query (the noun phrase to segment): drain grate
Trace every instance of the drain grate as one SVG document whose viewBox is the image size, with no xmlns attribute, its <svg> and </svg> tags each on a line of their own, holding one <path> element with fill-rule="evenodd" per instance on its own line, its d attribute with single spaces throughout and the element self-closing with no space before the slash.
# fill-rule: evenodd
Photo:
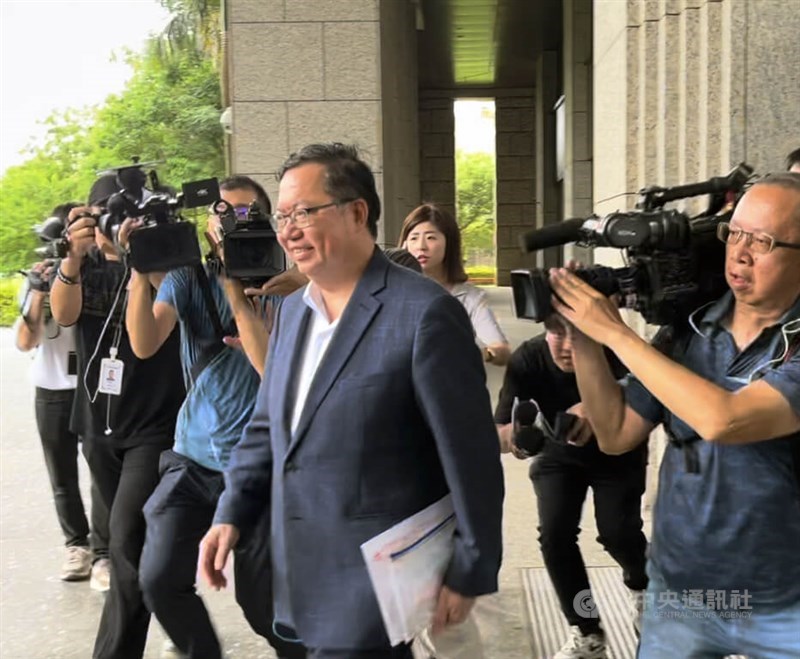
<svg viewBox="0 0 800 659">
<path fill-rule="evenodd" d="M 635 659 L 637 643 L 632 624 L 632 614 L 628 590 L 623 584 L 621 568 L 616 567 L 592 567 L 587 569 L 593 596 L 597 603 L 608 645 L 608 659 Z M 545 568 L 521 569 L 526 611 L 530 627 L 533 658 L 545 659 L 553 656 L 561 647 L 569 635 L 569 629 Z M 726 659 L 748 659 L 742 655 L 731 656 Z"/>
<path fill-rule="evenodd" d="M 622 581 L 622 573 L 619 567 L 587 568 L 594 599 L 600 612 L 609 649 L 608 653 L 609 659 L 634 659 L 636 648 L 636 639 L 634 634 L 628 592 Z M 569 628 L 560 609 L 559 603 L 545 568 L 522 569 L 523 589 L 532 638 L 533 656 L 539 658 L 551 657 L 558 651 L 569 635 Z"/>
</svg>

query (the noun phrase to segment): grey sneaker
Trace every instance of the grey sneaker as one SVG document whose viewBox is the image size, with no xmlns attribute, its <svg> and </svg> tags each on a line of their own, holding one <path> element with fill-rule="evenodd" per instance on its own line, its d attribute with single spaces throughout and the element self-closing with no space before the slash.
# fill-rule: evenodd
<svg viewBox="0 0 800 659">
<path fill-rule="evenodd" d="M 97 560 L 91 568 L 91 573 L 90 588 L 98 592 L 107 592 L 110 587 L 110 561 L 106 558 L 102 558 Z"/>
<path fill-rule="evenodd" d="M 87 547 L 77 546 L 67 547 L 67 555 L 64 564 L 62 565 L 60 578 L 64 581 L 81 581 L 89 578 L 92 568 L 92 553 Z"/>
<path fill-rule="evenodd" d="M 607 659 L 605 638 L 603 634 L 596 633 L 592 633 L 584 635 L 578 626 L 572 626 L 570 629 L 570 637 L 553 659 Z"/>
</svg>

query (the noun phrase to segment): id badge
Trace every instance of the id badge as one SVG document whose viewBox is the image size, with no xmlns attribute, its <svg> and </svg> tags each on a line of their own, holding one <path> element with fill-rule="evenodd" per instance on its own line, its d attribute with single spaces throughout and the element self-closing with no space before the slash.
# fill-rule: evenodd
<svg viewBox="0 0 800 659">
<path fill-rule="evenodd" d="M 121 394 L 122 381 L 124 365 L 122 361 L 110 358 L 103 358 L 100 364 L 100 377 L 98 391 L 101 393 L 117 396 Z"/>
</svg>

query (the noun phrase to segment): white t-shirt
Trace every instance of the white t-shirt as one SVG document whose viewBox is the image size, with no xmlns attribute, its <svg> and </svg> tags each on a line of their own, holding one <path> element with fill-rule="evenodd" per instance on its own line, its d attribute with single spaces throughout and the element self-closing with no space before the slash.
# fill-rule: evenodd
<svg viewBox="0 0 800 659">
<path fill-rule="evenodd" d="M 45 324 L 40 344 L 35 350 L 31 372 L 32 383 L 37 387 L 50 390 L 64 390 L 75 389 L 77 385 L 77 375 L 68 375 L 69 354 L 75 351 L 75 326 L 61 327 L 51 318 Z"/>
<path fill-rule="evenodd" d="M 484 291 L 473 285 L 465 282 L 456 284 L 450 290 L 451 294 L 457 298 L 467 311 L 473 327 L 478 345 L 484 346 L 508 342 L 490 307 L 488 297 Z"/>
</svg>

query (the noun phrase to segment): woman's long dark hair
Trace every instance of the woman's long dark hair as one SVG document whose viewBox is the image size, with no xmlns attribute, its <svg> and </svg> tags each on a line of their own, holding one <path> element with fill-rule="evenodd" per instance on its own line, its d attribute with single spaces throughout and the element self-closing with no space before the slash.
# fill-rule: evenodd
<svg viewBox="0 0 800 659">
<path fill-rule="evenodd" d="M 398 247 L 403 247 L 411 231 L 421 223 L 430 222 L 444 235 L 446 242 L 445 253 L 443 263 L 447 282 L 452 284 L 464 282 L 469 278 L 464 269 L 461 248 L 461 239 L 460 230 L 453 216 L 446 210 L 434 203 L 424 203 L 412 211 L 405 219 L 402 226 Z"/>
</svg>

